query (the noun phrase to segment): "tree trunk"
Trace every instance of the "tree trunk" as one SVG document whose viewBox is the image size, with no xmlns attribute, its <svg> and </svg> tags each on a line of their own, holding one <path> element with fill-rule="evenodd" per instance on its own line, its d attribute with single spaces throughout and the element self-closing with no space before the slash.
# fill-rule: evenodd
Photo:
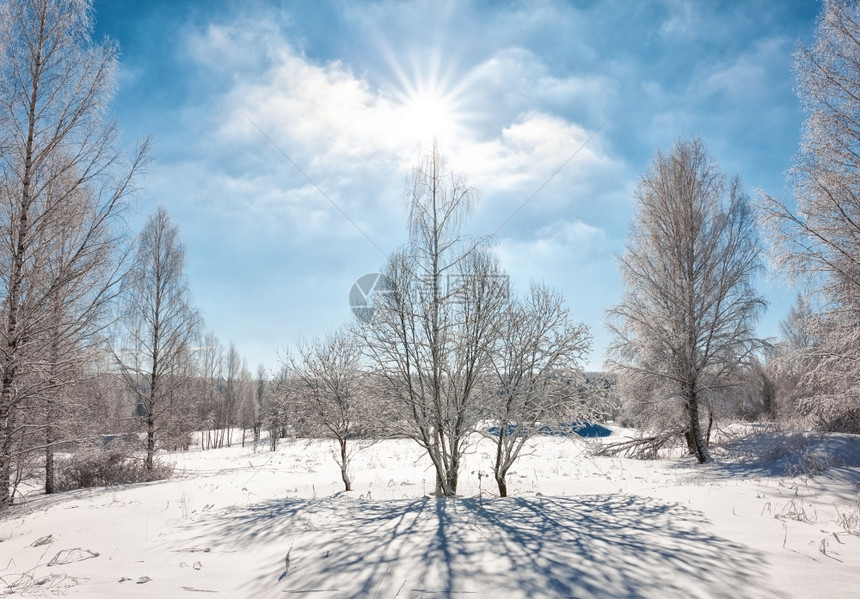
<svg viewBox="0 0 860 599">
<path fill-rule="evenodd" d="M 459 455 L 453 455 L 449 457 L 450 462 L 447 466 L 446 472 L 442 473 L 440 477 L 442 484 L 441 495 L 445 497 L 456 497 L 458 480 L 459 460 Z"/>
<path fill-rule="evenodd" d="M 339 439 L 340 451 L 340 463 L 342 480 L 345 486 L 345 491 L 350 491 L 352 490 L 350 478 L 348 472 L 348 464 L 347 443 L 346 439 Z"/>
<path fill-rule="evenodd" d="M 0 432 L 2 432 L 2 445 L 0 457 L 0 510 L 5 507 L 13 504 L 13 499 L 11 490 L 12 484 L 12 469 L 11 469 L 15 414 L 10 402 L 4 402 L 0 406 Z"/>
<path fill-rule="evenodd" d="M 495 478 L 499 491 L 499 497 L 507 497 L 507 487 L 506 482 L 505 473 L 495 472 Z"/>
<path fill-rule="evenodd" d="M 152 414 L 151 404 L 147 416 L 147 453 L 145 461 L 145 466 L 148 472 L 152 472 L 154 465 L 154 457 L 156 441 L 155 428 L 155 421 Z"/>
<path fill-rule="evenodd" d="M 699 419 L 699 409 L 697 396 L 693 395 L 688 401 L 687 407 L 690 423 L 690 427 L 688 431 L 688 444 L 692 442 L 692 447 L 693 453 L 700 464 L 708 462 L 710 459 L 707 446 L 704 440 Z"/>
<path fill-rule="evenodd" d="M 708 418 L 708 422 L 705 441 L 706 446 L 709 446 L 714 419 L 713 416 L 713 411 L 710 406 L 707 406 Z"/>
<path fill-rule="evenodd" d="M 688 454 L 692 456 L 696 456 L 696 448 L 695 441 L 692 434 L 690 430 L 686 430 L 684 434 L 685 440 L 687 444 Z"/>
<path fill-rule="evenodd" d="M 50 364 L 51 374 L 47 392 L 45 396 L 45 433 L 44 437 L 45 445 L 45 494 L 51 494 L 55 492 L 54 445 L 57 441 L 54 423 L 57 417 L 56 410 L 57 398 L 59 391 L 59 379 L 58 372 L 60 360 L 60 347 L 61 335 L 60 322 L 62 311 L 62 306 L 59 296 L 54 296 L 53 304 L 54 327 L 52 333 L 50 352 Z"/>
<path fill-rule="evenodd" d="M 503 418 L 499 426 L 499 434 L 496 449 L 496 453 L 495 462 L 493 466 L 494 476 L 499 489 L 500 497 L 507 497 L 507 489 L 505 477 L 506 473 L 502 466 L 502 462 L 504 450 L 504 441 L 507 423 Z"/>
<path fill-rule="evenodd" d="M 55 492 L 54 447 L 56 436 L 53 421 L 55 417 L 53 390 L 51 390 L 46 398 L 46 407 L 45 446 L 45 494 L 51 494 Z"/>
</svg>

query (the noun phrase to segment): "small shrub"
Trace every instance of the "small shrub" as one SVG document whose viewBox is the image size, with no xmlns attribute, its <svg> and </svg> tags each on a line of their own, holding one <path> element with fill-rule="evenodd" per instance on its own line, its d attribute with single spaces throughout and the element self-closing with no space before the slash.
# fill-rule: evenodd
<svg viewBox="0 0 860 599">
<path fill-rule="evenodd" d="M 860 497 L 858 497 L 857 503 L 851 512 L 842 513 L 834 504 L 837 514 L 837 522 L 847 533 L 860 536 Z"/>
<path fill-rule="evenodd" d="M 799 499 L 792 499 L 773 517 L 780 519 L 791 520 L 808 523 L 814 523 L 817 519 L 817 513 L 814 507 L 810 505 L 810 511 L 807 510 Z"/>
<path fill-rule="evenodd" d="M 136 457 L 125 447 L 120 446 L 106 449 L 90 448 L 78 451 L 59 465 L 57 479 L 57 489 L 64 490 L 145 482 L 170 478 L 174 470 L 173 465 L 155 459 L 151 472 L 147 470 L 142 459 Z"/>
</svg>

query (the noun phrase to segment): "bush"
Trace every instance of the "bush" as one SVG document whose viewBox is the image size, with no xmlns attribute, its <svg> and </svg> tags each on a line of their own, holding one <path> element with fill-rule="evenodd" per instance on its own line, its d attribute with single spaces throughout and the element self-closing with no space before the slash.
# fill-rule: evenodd
<svg viewBox="0 0 860 599">
<path fill-rule="evenodd" d="M 155 459 L 151 472 L 147 470 L 143 461 L 132 454 L 127 447 L 120 446 L 106 449 L 92 448 L 81 450 L 59 464 L 57 475 L 57 489 L 65 490 L 145 482 L 170 478 L 174 469 L 173 465 Z"/>
</svg>

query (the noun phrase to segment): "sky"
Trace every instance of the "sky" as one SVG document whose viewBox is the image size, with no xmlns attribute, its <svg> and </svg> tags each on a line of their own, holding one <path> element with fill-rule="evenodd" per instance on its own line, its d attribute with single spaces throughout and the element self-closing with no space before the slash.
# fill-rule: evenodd
<svg viewBox="0 0 860 599">
<path fill-rule="evenodd" d="M 668 151 L 677 139 L 698 135 L 726 174 L 739 176 L 750 198 L 762 192 L 790 200 L 786 175 L 798 150 L 804 114 L 793 90 L 793 51 L 813 38 L 820 3 L 814 0 L 697 2 L 678 0 L 652 1 L 418 2 L 95 0 L 95 39 L 113 38 L 122 49 L 112 110 L 129 149 L 143 136 L 152 136 L 153 151 L 130 224 L 137 229 L 160 204 L 168 208 L 188 251 L 187 273 L 194 300 L 207 326 L 225 346 L 233 342 L 250 366 L 278 367 L 278 355 L 299 340 L 321 336 L 350 321 L 349 290 L 361 276 L 379 271 L 387 256 L 407 241 L 405 191 L 410 170 L 437 137 L 450 170 L 463 176 L 481 197 L 463 230 L 473 236 L 491 236 L 514 291 L 526 292 L 531 282 L 542 282 L 562 292 L 574 320 L 589 325 L 595 344 L 583 367 L 600 370 L 609 338 L 603 324 L 605 310 L 622 299 L 615 258 L 623 252 L 634 210 L 633 191 L 658 150 Z M 796 295 L 779 273 L 770 272 L 759 284 L 770 305 L 759 324 L 759 335 L 775 336 Z"/>
</svg>

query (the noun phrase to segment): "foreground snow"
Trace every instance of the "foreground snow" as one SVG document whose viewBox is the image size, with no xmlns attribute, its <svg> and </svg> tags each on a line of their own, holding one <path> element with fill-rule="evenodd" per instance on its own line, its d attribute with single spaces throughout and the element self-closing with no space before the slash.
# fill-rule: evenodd
<svg viewBox="0 0 860 599">
<path fill-rule="evenodd" d="M 417 446 L 406 440 L 382 441 L 355 456 L 356 491 L 342 493 L 329 442 L 287 441 L 274 453 L 237 448 L 166 455 L 178 468 L 173 481 L 32 497 L 0 521 L 0 591 L 24 596 L 137 597 L 175 597 L 207 592 L 235 598 L 298 595 L 325 597 L 674 597 L 860 597 L 860 438 L 837 434 L 820 440 L 793 436 L 740 441 L 714 465 L 700 467 L 683 460 L 648 462 L 586 456 L 582 442 L 540 437 L 509 478 L 510 499 L 495 498 L 491 478 L 477 476 L 489 472 L 491 447 L 481 441 L 462 469 L 461 499 L 447 500 L 426 496 L 433 488 L 433 474 Z M 788 476 L 800 461 L 808 472 L 831 466 L 816 476 Z"/>
</svg>

